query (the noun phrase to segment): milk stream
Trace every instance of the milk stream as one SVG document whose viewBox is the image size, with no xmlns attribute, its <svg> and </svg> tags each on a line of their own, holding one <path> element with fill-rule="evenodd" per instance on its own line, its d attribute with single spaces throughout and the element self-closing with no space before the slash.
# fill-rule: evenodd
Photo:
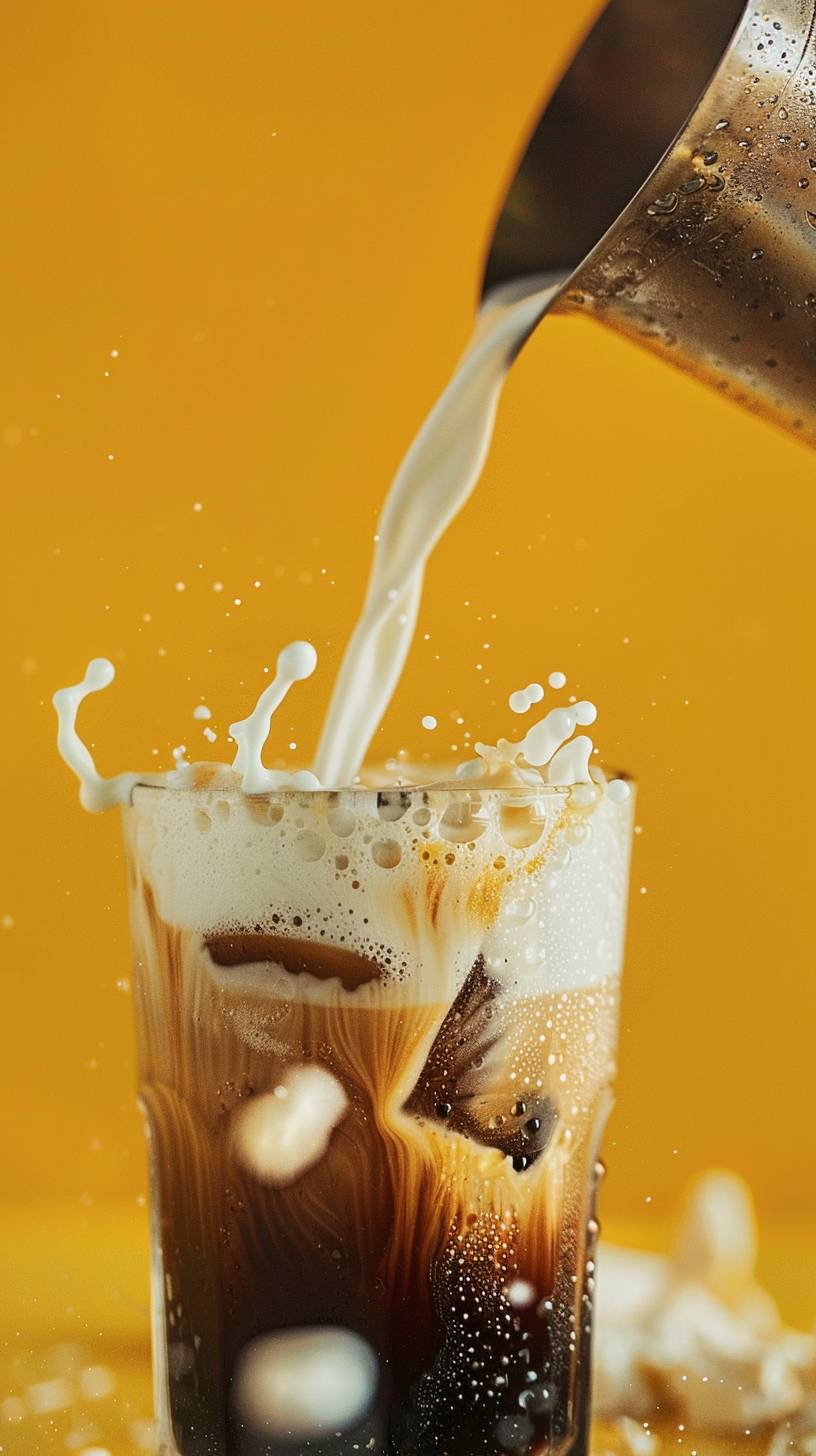
<svg viewBox="0 0 816 1456">
<path fill-rule="evenodd" d="M 430 553 L 474 489 L 489 449 L 501 387 L 512 362 L 556 295 L 558 284 L 513 297 L 512 291 L 495 295 L 478 317 L 475 333 L 451 380 L 418 433 L 395 477 L 380 519 L 375 553 L 363 609 L 348 645 L 327 712 L 313 770 L 290 773 L 265 768 L 262 757 L 275 713 L 293 684 L 312 676 L 317 662 L 316 650 L 307 642 L 294 642 L 280 652 L 275 680 L 265 688 L 251 714 L 229 727 L 237 748 L 233 766 L 247 795 L 283 788 L 312 789 L 353 783 L 402 673 L 416 626 L 425 567 Z M 567 786 L 590 781 L 591 740 L 586 735 L 572 736 L 576 727 L 590 724 L 597 714 L 590 703 L 552 710 L 518 742 L 503 740 L 494 748 L 477 744 L 478 759 L 459 768 L 459 776 L 479 776 L 514 765 L 519 760 L 546 773 L 547 782 Z M 92 755 L 77 731 L 77 715 L 85 697 L 111 684 L 115 668 L 105 659 L 93 659 L 80 683 L 55 693 L 59 751 L 80 782 L 80 800 L 86 808 L 97 812 L 128 801 L 136 782 L 183 784 L 190 771 L 182 748 L 175 752 L 176 768 L 167 775 L 120 774 L 106 779 L 98 773 Z M 540 684 L 532 683 L 509 700 L 513 712 L 525 712 L 545 694 Z M 550 673 L 550 687 L 565 686 L 563 673 Z M 624 798 L 628 787 L 616 780 L 615 793 Z M 428 714 L 422 724 L 437 726 Z"/>
<path fill-rule="evenodd" d="M 537 291 L 505 307 L 494 306 L 478 320 L 475 334 L 453 377 L 420 430 L 397 473 L 380 518 L 377 543 L 363 611 L 350 639 L 332 696 L 317 753 L 315 771 L 324 784 L 350 783 L 357 773 L 403 671 L 416 624 L 425 565 L 434 546 L 470 496 L 482 470 L 492 436 L 499 395 L 510 365 L 557 293 L 557 287 Z"/>
</svg>

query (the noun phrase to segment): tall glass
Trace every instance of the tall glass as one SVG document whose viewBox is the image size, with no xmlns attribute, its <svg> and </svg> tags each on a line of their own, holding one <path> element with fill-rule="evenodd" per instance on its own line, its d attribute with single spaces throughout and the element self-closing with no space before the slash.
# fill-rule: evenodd
<svg viewBox="0 0 816 1456">
<path fill-rule="evenodd" d="M 141 1096 L 148 1131 L 152 1183 L 154 1368 L 162 1456 L 254 1456 L 375 1451 L 414 1456 L 586 1451 L 598 1147 L 611 1099 L 633 805 L 589 788 L 483 791 L 457 784 L 428 789 L 283 792 L 248 799 L 217 777 L 192 789 L 139 787 L 124 813 L 131 895 Z"/>
</svg>

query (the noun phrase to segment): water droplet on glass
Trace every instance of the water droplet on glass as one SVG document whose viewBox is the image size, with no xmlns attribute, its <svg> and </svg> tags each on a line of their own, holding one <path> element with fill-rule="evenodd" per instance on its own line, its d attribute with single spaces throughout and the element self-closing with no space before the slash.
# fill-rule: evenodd
<svg viewBox="0 0 816 1456">
<path fill-rule="evenodd" d="M 683 183 L 679 190 L 681 194 L 686 195 L 694 193 L 701 189 L 706 184 L 702 177 L 696 176 Z"/>
<path fill-rule="evenodd" d="M 805 214 L 806 220 L 810 227 L 816 230 L 816 212 L 809 210 L 807 210 Z"/>
<path fill-rule="evenodd" d="M 764 257 L 764 249 L 758 248 L 753 250 L 751 254 L 751 261 L 758 261 Z"/>
</svg>

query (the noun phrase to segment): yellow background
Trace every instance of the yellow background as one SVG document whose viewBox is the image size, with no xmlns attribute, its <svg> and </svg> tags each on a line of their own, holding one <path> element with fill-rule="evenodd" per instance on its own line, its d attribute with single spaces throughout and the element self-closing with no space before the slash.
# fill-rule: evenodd
<svg viewBox="0 0 816 1456">
<path fill-rule="evenodd" d="M 318 677 L 294 694 L 280 724 L 280 750 L 293 737 L 307 755 L 363 588 L 378 508 L 403 449 L 448 376 L 471 323 L 485 241 L 514 151 L 593 7 L 585 0 L 423 0 L 329 2 L 32 2 L 7 11 L 3 52 L 2 406 L 4 649 L 1 1124 L 3 1197 L 84 1206 L 139 1197 L 145 1167 L 134 1090 L 126 916 L 117 818 L 81 814 L 74 783 L 56 757 L 50 695 L 101 652 L 117 662 L 117 683 L 83 714 L 103 771 L 168 763 L 174 743 L 211 755 L 191 710 L 204 698 L 224 751 L 226 724 L 249 709 L 280 644 L 308 635 L 322 654 Z M 508 691 L 557 667 L 601 706 L 598 735 L 606 760 L 632 769 L 641 783 L 618 1102 L 608 1144 L 607 1216 L 665 1218 L 693 1170 L 723 1162 L 748 1176 L 766 1218 L 813 1212 L 816 1194 L 813 1088 L 814 956 L 813 610 L 816 459 L 800 446 L 588 321 L 552 319 L 541 329 L 512 372 L 485 481 L 431 561 L 418 644 L 380 740 L 383 749 L 419 743 L 421 714 L 436 713 L 443 742 L 461 742 L 456 716 L 485 736 L 508 730 Z"/>
</svg>

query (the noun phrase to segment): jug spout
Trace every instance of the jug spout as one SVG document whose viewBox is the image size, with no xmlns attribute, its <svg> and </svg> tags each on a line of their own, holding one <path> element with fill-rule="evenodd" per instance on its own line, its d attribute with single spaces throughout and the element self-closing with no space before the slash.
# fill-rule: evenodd
<svg viewBox="0 0 816 1456">
<path fill-rule="evenodd" d="M 484 294 L 530 275 L 568 274 L 553 311 L 581 311 L 625 335 L 816 445 L 816 0 L 780 0 L 768 11 L 729 0 L 678 0 L 656 7 L 652 0 L 611 0 L 551 98 L 527 147 L 499 217 L 485 270 Z"/>
</svg>

